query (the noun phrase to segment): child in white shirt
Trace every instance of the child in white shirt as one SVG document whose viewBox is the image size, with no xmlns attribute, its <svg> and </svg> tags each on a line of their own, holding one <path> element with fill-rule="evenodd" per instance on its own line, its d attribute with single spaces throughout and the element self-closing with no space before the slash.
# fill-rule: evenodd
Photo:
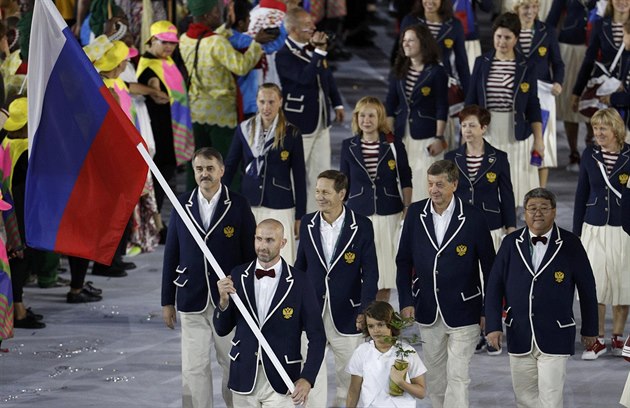
<svg viewBox="0 0 630 408">
<path fill-rule="evenodd" d="M 348 408 L 362 407 L 415 408 L 416 404 L 416 398 L 422 399 L 425 395 L 425 383 L 424 374 L 427 370 L 414 349 L 408 344 L 404 342 L 404 349 L 409 351 L 414 350 L 405 358 L 409 363 L 407 369 L 400 371 L 392 366 L 397 358 L 395 348 L 383 339 L 387 336 L 399 336 L 401 332 L 390 324 L 394 316 L 394 310 L 389 303 L 381 301 L 375 301 L 365 310 L 366 322 L 364 334 L 372 340 L 360 345 L 353 354 L 345 371 L 352 375 L 346 403 Z M 389 382 L 390 378 L 406 392 L 401 396 L 393 396 L 389 394 Z"/>
</svg>

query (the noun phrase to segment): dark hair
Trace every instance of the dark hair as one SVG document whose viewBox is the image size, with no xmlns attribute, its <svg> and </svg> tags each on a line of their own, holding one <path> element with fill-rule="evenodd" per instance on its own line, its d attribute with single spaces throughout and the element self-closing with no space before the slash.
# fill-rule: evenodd
<svg viewBox="0 0 630 408">
<path fill-rule="evenodd" d="M 523 207 L 526 207 L 529 200 L 535 198 L 540 198 L 544 199 L 549 200 L 552 208 L 556 208 L 556 195 L 549 190 L 539 187 L 531 190 L 525 195 L 523 203 Z"/>
<path fill-rule="evenodd" d="M 459 181 L 459 171 L 456 165 L 453 161 L 447 160 L 439 160 L 435 162 L 428 168 L 427 173 L 429 175 L 438 176 L 443 174 L 447 174 L 447 180 L 451 183 Z"/>
<path fill-rule="evenodd" d="M 410 66 L 410 58 L 404 55 L 403 44 L 403 40 L 404 34 L 408 31 L 414 31 L 420 43 L 420 50 L 422 61 L 425 65 L 432 64 L 436 65 L 440 63 L 440 52 L 438 44 L 431 34 L 429 29 L 423 25 L 414 25 L 408 27 L 401 33 L 400 38 L 398 51 L 394 65 L 393 70 L 398 79 L 402 79 L 406 77 Z"/>
<path fill-rule="evenodd" d="M 337 193 L 343 190 L 348 190 L 348 180 L 347 176 L 343 173 L 337 170 L 334 170 L 326 170 L 320 173 L 317 177 L 317 179 L 323 178 L 335 181 L 334 182 L 334 188 Z"/>
<path fill-rule="evenodd" d="M 236 0 L 233 3 L 234 14 L 235 16 L 233 25 L 232 23 L 232 28 L 235 28 L 237 24 L 241 21 L 245 21 L 249 16 L 252 9 L 253 8 L 250 2 L 246 0 Z M 225 10 L 228 10 L 227 6 Z M 227 17 L 225 20 L 227 21 Z"/>
<path fill-rule="evenodd" d="M 365 309 L 364 314 L 366 318 L 369 317 L 376 320 L 385 322 L 387 326 L 391 331 L 391 336 L 400 336 L 400 330 L 396 328 L 392 327 L 391 323 L 394 318 L 395 312 L 393 308 L 388 302 L 380 301 L 374 301 Z M 367 337 L 369 337 L 369 333 L 366 320 L 365 324 L 363 328 L 363 334 Z"/>
<path fill-rule="evenodd" d="M 441 2 L 437 12 L 441 19 L 445 21 L 453 17 L 453 6 L 451 0 L 440 0 Z M 416 0 L 412 10 L 411 14 L 416 17 L 425 18 L 425 12 L 424 7 L 421 0 Z"/>
<path fill-rule="evenodd" d="M 192 157 L 191 162 L 198 156 L 202 156 L 206 158 L 206 159 L 210 159 L 214 158 L 219 162 L 221 166 L 224 166 L 223 158 L 220 152 L 216 148 L 210 147 L 202 147 L 194 152 Z"/>
<path fill-rule="evenodd" d="M 496 18 L 493 24 L 492 29 L 493 34 L 500 28 L 505 28 L 509 30 L 517 37 L 519 36 L 521 29 L 521 25 L 520 20 L 517 14 L 513 12 L 506 12 Z"/>
<path fill-rule="evenodd" d="M 466 118 L 470 116 L 476 116 L 481 126 L 489 126 L 491 119 L 491 113 L 486 109 L 475 104 L 466 106 L 462 110 L 458 115 L 460 122 Z"/>
</svg>

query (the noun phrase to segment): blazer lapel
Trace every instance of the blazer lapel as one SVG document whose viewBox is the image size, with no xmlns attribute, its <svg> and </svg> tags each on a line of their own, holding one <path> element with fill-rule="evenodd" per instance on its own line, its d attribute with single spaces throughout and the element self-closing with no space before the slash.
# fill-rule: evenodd
<svg viewBox="0 0 630 408">
<path fill-rule="evenodd" d="M 356 224 L 356 219 L 355 215 L 353 211 L 346 207 L 345 209 L 346 213 L 341 232 L 337 241 L 337 243 L 334 249 L 333 260 L 331 263 L 329 270 L 332 270 L 346 250 L 349 247 L 357 232 L 358 228 Z"/>
<path fill-rule="evenodd" d="M 420 214 L 420 220 L 431 243 L 435 250 L 438 251 L 439 249 L 437 243 L 437 239 L 435 233 L 435 229 L 432 214 L 430 210 L 431 199 L 427 199 L 425 206 L 423 210 Z"/>
<path fill-rule="evenodd" d="M 369 177 L 369 173 L 365 166 L 365 160 L 363 156 L 360 139 L 359 135 L 352 138 L 349 146 L 350 152 L 357 163 L 365 172 Z"/>
<path fill-rule="evenodd" d="M 609 177 L 609 179 L 612 179 L 614 175 L 622 169 L 626 164 L 630 158 L 630 146 L 626 144 L 624 144 L 622 150 L 619 155 L 617 159 Z M 621 186 L 624 187 L 626 186 Z"/>
<path fill-rule="evenodd" d="M 480 167 L 478 171 L 477 175 L 473 184 L 476 183 L 483 178 L 488 171 L 493 167 L 496 162 L 496 152 L 489 143 L 485 142 L 484 152 L 484 156 Z"/>
<path fill-rule="evenodd" d="M 294 283 L 291 269 L 283 259 L 282 262 L 282 270 L 279 282 L 274 295 L 268 312 L 266 316 L 264 321 L 261 326 L 265 324 L 268 319 L 272 316 L 288 295 Z"/>
<path fill-rule="evenodd" d="M 556 256 L 563 244 L 563 240 L 560 234 L 558 226 L 554 224 L 552 228 L 552 233 L 547 248 L 540 265 L 539 269 L 536 274 L 537 275 L 543 272 Z"/>
<path fill-rule="evenodd" d="M 261 326 L 260 321 L 258 315 L 254 286 L 255 270 L 256 261 L 252 261 L 245 271 L 241 276 L 241 284 L 244 289 L 245 297 L 246 302 L 249 308 L 252 315 L 259 326 Z"/>
<path fill-rule="evenodd" d="M 460 198 L 453 196 L 451 200 L 455 200 L 455 207 L 450 221 L 440 247 L 442 249 L 449 245 L 450 243 L 455 237 L 465 222 L 466 218 L 463 211 L 463 206 Z"/>
<path fill-rule="evenodd" d="M 321 213 L 318 211 L 313 215 L 307 228 L 309 233 L 309 237 L 313 246 L 322 265 L 328 271 L 328 267 L 325 258 L 321 238 L 320 228 L 321 222 Z"/>
<path fill-rule="evenodd" d="M 226 215 L 228 212 L 232 204 L 231 202 L 230 193 L 226 186 L 221 185 L 222 190 L 221 195 L 218 202 L 213 214 L 207 234 L 208 235 L 213 232 Z"/>
<path fill-rule="evenodd" d="M 188 200 L 185 205 L 185 209 L 196 228 L 197 228 L 202 236 L 206 234 L 200 214 L 199 208 L 198 197 L 197 195 L 200 194 L 199 187 L 195 188 L 190 195 Z"/>
<path fill-rule="evenodd" d="M 458 148 L 455 154 L 455 163 L 457 166 L 461 175 L 465 177 L 469 184 L 473 184 L 469 177 L 469 173 L 467 165 L 466 156 L 466 145 L 464 144 Z"/>
<path fill-rule="evenodd" d="M 534 271 L 530 246 L 529 239 L 529 232 L 528 228 L 524 228 L 520 236 L 516 239 L 515 243 L 519 254 L 523 262 L 532 276 L 536 275 Z"/>
</svg>

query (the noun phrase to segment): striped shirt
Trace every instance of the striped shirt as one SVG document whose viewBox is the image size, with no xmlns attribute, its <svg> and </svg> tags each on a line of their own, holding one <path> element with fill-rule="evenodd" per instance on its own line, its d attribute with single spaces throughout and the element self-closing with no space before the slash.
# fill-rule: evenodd
<svg viewBox="0 0 630 408">
<path fill-rule="evenodd" d="M 511 112 L 513 109 L 513 93 L 515 77 L 515 60 L 501 61 L 495 58 L 492 63 L 489 74 L 486 92 L 487 97 L 486 108 L 491 111 L 502 112 Z"/>
<path fill-rule="evenodd" d="M 518 38 L 518 41 L 520 45 L 520 47 L 523 53 L 527 56 L 530 54 L 532 43 L 534 32 L 532 29 L 522 29 Z"/>
<path fill-rule="evenodd" d="M 380 141 L 368 142 L 361 139 L 361 144 L 362 154 L 364 159 L 365 167 L 371 179 L 374 180 L 376 176 L 377 171 L 377 167 L 379 155 L 379 149 Z"/>
<path fill-rule="evenodd" d="M 623 25 L 622 23 L 618 23 L 612 22 L 612 27 L 613 41 L 616 47 L 620 47 L 622 43 L 623 37 Z"/>
<path fill-rule="evenodd" d="M 442 25 L 442 23 L 438 23 L 430 22 L 427 21 L 426 23 L 427 27 L 431 33 L 433 37 L 433 38 L 437 39 L 439 33 Z"/>
<path fill-rule="evenodd" d="M 408 100 L 410 98 L 416 83 L 421 73 L 421 71 L 417 71 L 410 67 L 407 73 L 405 88 L 405 93 Z"/>
<path fill-rule="evenodd" d="M 483 155 L 479 156 L 467 155 L 466 158 L 469 180 L 474 181 L 480 168 L 483 161 Z"/>
<path fill-rule="evenodd" d="M 613 153 L 605 151 L 602 148 L 602 155 L 606 169 L 607 175 L 611 176 L 610 175 L 619 156 L 619 153 Z"/>
</svg>

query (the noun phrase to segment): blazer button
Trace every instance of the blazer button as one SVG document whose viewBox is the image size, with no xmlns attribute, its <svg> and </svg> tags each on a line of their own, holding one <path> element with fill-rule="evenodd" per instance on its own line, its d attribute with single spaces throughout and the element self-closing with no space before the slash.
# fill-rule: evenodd
<svg viewBox="0 0 630 408">
<path fill-rule="evenodd" d="M 439 292 L 439 288 L 436 288 L 436 292 Z"/>
<path fill-rule="evenodd" d="M 410 119 L 409 122 L 412 123 L 413 123 L 413 119 Z"/>
<path fill-rule="evenodd" d="M 259 189 L 262 189 L 263 188 L 262 184 L 260 187 L 259 185 Z"/>
<path fill-rule="evenodd" d="M 531 313 L 531 317 L 534 317 L 534 313 Z"/>
<path fill-rule="evenodd" d="M 254 356 L 258 356 L 258 352 L 253 353 L 256 355 Z"/>
<path fill-rule="evenodd" d="M 603 198 L 607 201 L 608 199 L 608 197 Z"/>
<path fill-rule="evenodd" d="M 439 271 L 436 270 L 435 273 L 436 275 L 439 274 Z"/>
<path fill-rule="evenodd" d="M 473 189 L 472 187 L 468 189 L 470 190 L 468 191 L 471 191 L 472 193 Z"/>
<path fill-rule="evenodd" d="M 472 198 L 471 200 L 468 200 L 471 205 L 473 202 Z"/>
<path fill-rule="evenodd" d="M 608 210 L 608 208 L 605 208 L 606 213 Z"/>
<path fill-rule="evenodd" d="M 325 278 L 329 281 L 330 281 L 330 277 Z"/>
</svg>

